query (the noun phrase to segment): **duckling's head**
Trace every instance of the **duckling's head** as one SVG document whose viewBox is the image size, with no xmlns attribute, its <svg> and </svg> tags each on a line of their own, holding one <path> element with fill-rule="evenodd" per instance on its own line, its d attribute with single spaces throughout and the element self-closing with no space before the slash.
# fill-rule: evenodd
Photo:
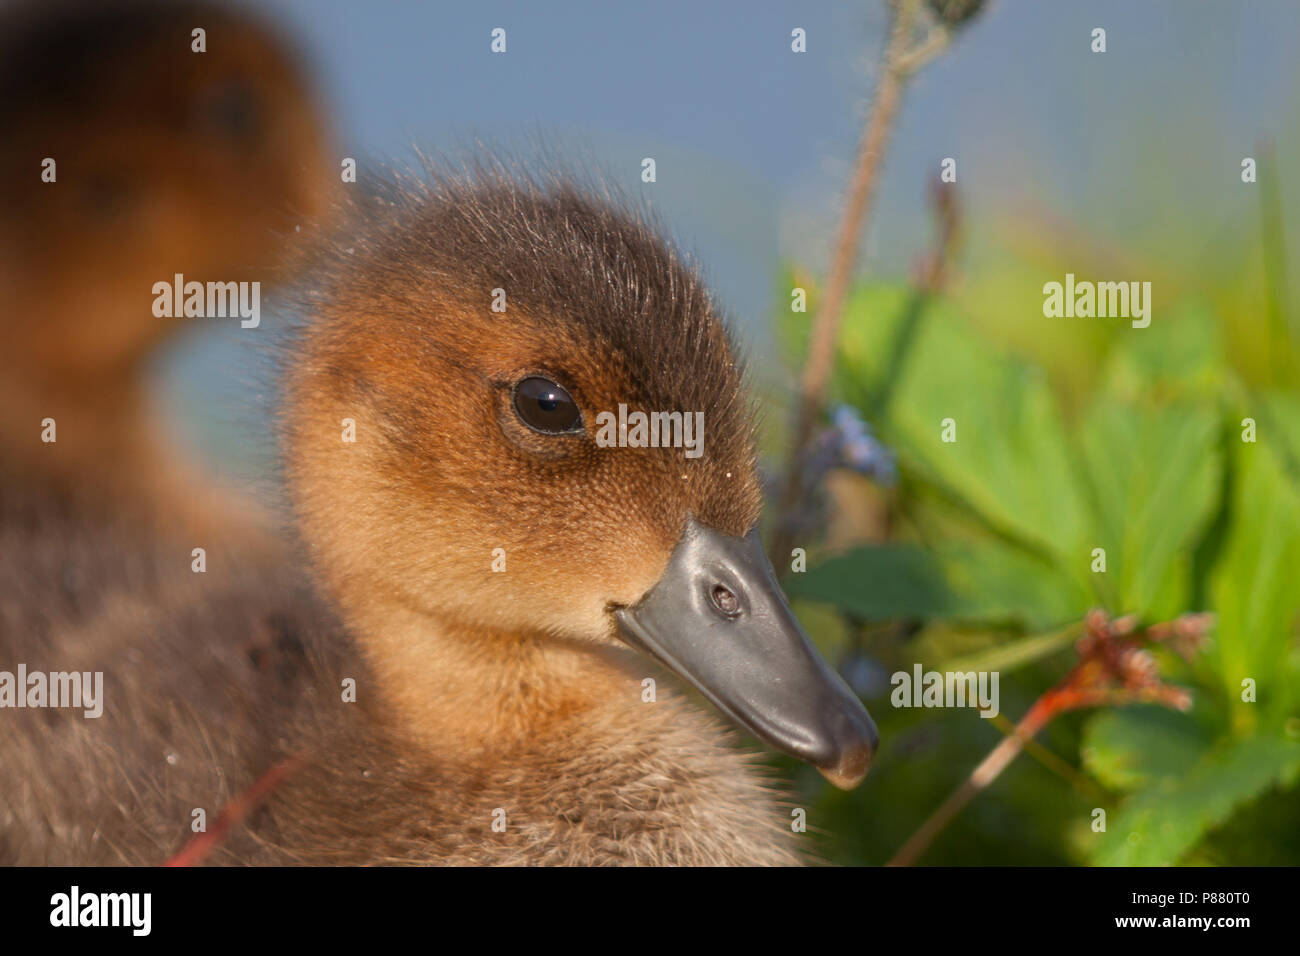
<svg viewBox="0 0 1300 956">
<path fill-rule="evenodd" d="M 0 312 L 5 334 L 24 361 L 64 379 L 129 365 L 175 327 L 152 313 L 153 285 L 180 273 L 198 282 L 269 280 L 285 265 L 294 226 L 324 209 L 329 175 L 324 118 L 294 51 L 260 18 L 211 0 L 26 0 L 0 13 L 0 205 L 6 212 L 0 232 L 0 285 L 8 307 Z"/>
<path fill-rule="evenodd" d="M 736 360 L 719 312 L 695 272 L 642 218 L 555 177 L 539 183 L 495 169 L 396 189 L 376 202 L 364 223 L 352 227 L 316 300 L 289 382 L 287 463 L 306 538 L 340 606 L 355 624 L 376 601 L 405 609 L 462 634 L 511 634 L 539 642 L 625 643 L 650 654 L 692 683 L 726 713 L 769 743 L 810 761 L 843 787 L 862 780 L 875 746 L 875 729 L 862 705 L 813 649 L 782 596 L 755 534 L 763 500 L 756 472 L 752 422 Z"/>
</svg>

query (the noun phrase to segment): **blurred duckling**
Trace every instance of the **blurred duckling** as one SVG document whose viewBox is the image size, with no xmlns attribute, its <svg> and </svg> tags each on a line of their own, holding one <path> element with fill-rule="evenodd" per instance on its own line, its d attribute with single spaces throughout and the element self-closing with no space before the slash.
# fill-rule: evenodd
<svg viewBox="0 0 1300 956">
<path fill-rule="evenodd" d="M 0 14 L 0 329 L 7 346 L 0 355 L 0 472 L 3 509 L 12 514 L 59 504 L 95 502 L 100 511 L 160 513 L 167 524 L 179 514 L 198 515 L 204 484 L 159 438 L 142 376 L 147 359 L 188 320 L 155 317 L 153 285 L 179 274 L 202 281 L 276 281 L 295 268 L 294 227 L 326 209 L 327 169 L 325 123 L 297 57 L 273 29 L 247 13 L 217 3 L 167 0 L 43 1 L 10 6 Z M 193 52 L 195 29 L 205 30 L 205 53 Z"/>
<path fill-rule="evenodd" d="M 778 790 L 724 727 L 664 679 L 663 666 L 753 735 L 814 765 L 841 788 L 861 782 L 876 746 L 876 729 L 861 703 L 820 657 L 790 611 L 755 535 L 762 504 L 742 375 L 722 320 L 695 272 L 641 217 L 558 176 L 538 182 L 490 164 L 471 173 L 404 184 L 357 212 L 308 299 L 309 321 L 287 350 L 284 467 L 313 569 L 310 583 L 286 566 L 257 568 L 234 557 L 202 576 L 143 546 L 93 618 L 67 626 L 10 630 L 0 660 L 105 673 L 101 718 L 66 709 L 3 715 L 19 731 L 1 738 L 0 863 L 156 863 L 174 857 L 218 863 L 673 864 L 794 864 L 805 858 Z M 599 440 L 603 412 L 632 409 L 705 415 L 703 453 Z M 250 793 L 262 798 L 240 824 L 213 836 L 191 832 L 197 811 L 248 805 Z M 150 580 L 149 601 L 131 600 L 130 577 Z"/>
</svg>

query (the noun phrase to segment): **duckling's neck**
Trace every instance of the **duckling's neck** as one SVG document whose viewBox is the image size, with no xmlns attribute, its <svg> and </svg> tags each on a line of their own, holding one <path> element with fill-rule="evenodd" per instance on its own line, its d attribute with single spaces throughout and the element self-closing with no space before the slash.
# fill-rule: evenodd
<svg viewBox="0 0 1300 956">
<path fill-rule="evenodd" d="M 452 626 L 412 609 L 390 607 L 355 623 L 362 650 L 378 681 L 387 721 L 430 756 L 445 760 L 488 753 L 545 747 L 546 740 L 569 735 L 576 724 L 613 716 L 641 705 L 641 677 L 632 667 L 632 653 L 542 634 L 509 633 Z"/>
</svg>

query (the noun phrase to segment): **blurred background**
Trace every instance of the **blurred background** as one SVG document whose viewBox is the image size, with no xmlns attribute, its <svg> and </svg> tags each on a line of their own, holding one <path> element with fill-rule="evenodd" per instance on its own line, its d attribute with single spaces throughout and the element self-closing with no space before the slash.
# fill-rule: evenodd
<svg viewBox="0 0 1300 956">
<path fill-rule="evenodd" d="M 788 765 L 829 861 L 883 864 L 1074 663 L 1082 616 L 1094 606 L 1150 624 L 1201 610 L 1217 615 L 1207 648 L 1187 659 L 1157 646 L 1150 659 L 1165 681 L 1190 692 L 1189 710 L 1149 705 L 1078 709 L 1052 720 L 1030 748 L 923 847 L 922 864 L 1294 864 L 1300 861 L 1300 586 L 1300 308 L 1293 283 L 1300 190 L 1291 176 L 1300 145 L 1300 6 L 1287 0 L 1054 3 L 991 0 L 907 86 L 843 320 L 831 396 L 838 415 L 818 433 L 815 490 L 801 502 L 796 544 L 808 552 L 807 570 L 785 578 L 801 618 L 873 710 L 884 741 L 877 767 L 860 791 L 840 794 L 803 766 Z M 412 148 L 458 150 L 479 141 L 526 156 L 539 148 L 595 169 L 657 212 L 682 246 L 695 254 L 751 353 L 769 470 L 780 472 L 810 317 L 815 315 L 890 17 L 886 3 L 436 3 L 287 0 L 260 5 L 303 50 L 337 125 L 337 154 L 358 159 L 359 179 L 412 159 Z M 270 470 L 268 354 L 232 325 L 195 323 L 153 373 L 177 438 L 233 478 L 256 479 Z M 940 670 L 999 670 L 1002 723 L 968 710 L 891 708 L 889 675 L 917 665 Z M 1139 331 L 1123 320 L 1044 318 L 1042 286 L 1070 272 L 1082 279 L 1152 282 L 1152 325 Z M 945 156 L 958 160 L 947 216 L 957 229 L 941 285 L 918 294 L 913 280 L 939 232 L 932 192 Z M 809 312 L 791 312 L 793 287 L 809 290 Z M 939 443 L 940 421 L 957 420 L 958 442 Z M 494 27 L 507 30 L 508 53 L 488 51 Z M 656 159 L 657 182 L 641 183 L 641 158 Z M 791 53 L 793 28 L 806 30 L 807 53 Z M 1257 160 L 1257 182 L 1242 182 L 1242 158 Z M 1091 52 L 1093 28 L 1106 29 L 1106 53 Z M 1095 547 L 1107 549 L 1106 573 L 1090 570 Z M 1244 679 L 1256 681 L 1256 700 L 1241 700 Z M 1242 441 L 1245 418 L 1255 422 L 1256 441 Z"/>
</svg>

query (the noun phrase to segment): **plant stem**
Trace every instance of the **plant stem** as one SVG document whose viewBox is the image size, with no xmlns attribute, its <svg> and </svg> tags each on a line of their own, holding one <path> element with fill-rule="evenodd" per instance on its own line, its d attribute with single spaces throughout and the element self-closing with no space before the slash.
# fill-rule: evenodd
<svg viewBox="0 0 1300 956">
<path fill-rule="evenodd" d="M 1144 642 L 1181 643 L 1181 651 L 1189 655 L 1199 647 L 1213 619 L 1203 614 L 1185 614 L 1172 621 L 1152 625 L 1135 637 L 1136 617 L 1112 619 L 1095 609 L 1084 618 L 1084 636 L 1075 644 L 1080 657 L 1061 680 L 1037 699 L 1009 736 L 1002 740 L 922 825 L 886 865 L 907 867 L 920 858 L 938 835 L 971 799 L 993 782 L 1027 746 L 1035 735 L 1058 714 L 1077 709 L 1147 703 L 1187 710 L 1191 699 L 1181 688 L 1162 683 L 1149 669 L 1150 657 L 1135 653 Z"/>
<path fill-rule="evenodd" d="M 1082 773 L 1049 749 L 1032 738 L 1024 740 L 1024 752 L 1077 790 L 1099 802 L 1107 800 L 1106 794 Z M 990 721 L 1005 734 L 1013 734 L 1015 729 L 1013 724 L 1002 715 L 998 715 Z"/>
<path fill-rule="evenodd" d="M 1050 719 L 1055 710 L 1049 694 L 1040 697 L 1016 726 L 1013 733 L 1002 740 L 910 838 L 886 865 L 891 866 L 909 866 L 916 862 L 938 835 L 966 804 L 999 776 L 1024 748 L 1025 743 L 1037 733 Z"/>
<path fill-rule="evenodd" d="M 210 831 L 199 833 L 183 846 L 181 850 L 163 864 L 167 867 L 187 867 L 200 864 L 230 831 L 260 804 L 272 790 L 286 778 L 304 765 L 304 761 L 298 756 L 291 756 L 281 761 L 264 774 L 247 790 L 240 794 L 224 808 Z"/>
<path fill-rule="evenodd" d="M 905 60 L 921 0 L 899 0 L 883 57 L 882 70 L 860 144 L 843 218 L 835 245 L 825 296 L 812 329 L 808 353 L 801 379 L 798 409 L 784 485 L 776 514 L 772 555 L 775 566 L 783 567 L 791 546 L 790 516 L 803 494 L 803 460 L 830 378 L 843 306 L 858 254 L 859 242 L 871 208 L 881 159 L 896 120 L 908 67 Z"/>
</svg>

